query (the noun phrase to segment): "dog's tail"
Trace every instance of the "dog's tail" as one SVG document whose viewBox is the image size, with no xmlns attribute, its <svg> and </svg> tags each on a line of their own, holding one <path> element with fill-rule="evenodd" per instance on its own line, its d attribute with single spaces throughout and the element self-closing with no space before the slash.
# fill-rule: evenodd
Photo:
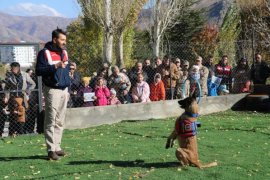
<svg viewBox="0 0 270 180">
<path fill-rule="evenodd" d="M 212 162 L 210 163 L 201 165 L 201 168 L 207 168 L 217 166 L 219 164 L 216 162 Z"/>
</svg>

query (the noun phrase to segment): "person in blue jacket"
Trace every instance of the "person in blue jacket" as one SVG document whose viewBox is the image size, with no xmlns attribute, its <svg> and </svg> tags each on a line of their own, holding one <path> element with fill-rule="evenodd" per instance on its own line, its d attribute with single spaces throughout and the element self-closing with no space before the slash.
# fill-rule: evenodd
<svg viewBox="0 0 270 180">
<path fill-rule="evenodd" d="M 53 160 L 58 160 L 60 157 L 65 155 L 65 153 L 61 147 L 61 142 L 63 131 L 68 99 L 69 99 L 68 87 L 70 86 L 70 78 L 69 74 L 70 68 L 67 51 L 65 50 L 66 40 L 66 32 L 58 28 L 52 32 L 52 41 L 48 42 L 45 46 L 38 54 L 36 68 L 36 73 L 38 76 L 42 76 L 42 80 L 44 84 L 45 110 L 44 131 L 48 154 L 48 159 Z"/>
</svg>

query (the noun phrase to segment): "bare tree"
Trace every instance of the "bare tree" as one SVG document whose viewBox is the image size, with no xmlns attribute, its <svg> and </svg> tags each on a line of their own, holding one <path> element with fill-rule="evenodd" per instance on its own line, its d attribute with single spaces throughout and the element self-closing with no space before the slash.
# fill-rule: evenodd
<svg viewBox="0 0 270 180">
<path fill-rule="evenodd" d="M 116 49 L 116 53 L 117 65 L 120 67 L 124 67 L 123 50 L 123 34 L 127 27 L 132 27 L 137 20 L 138 15 L 143 6 L 147 0 L 78 0 L 82 8 L 83 14 L 85 18 L 89 18 L 98 24 L 102 28 L 104 32 L 103 55 L 104 62 L 110 64 L 112 63 L 112 59 L 113 43 L 114 35 L 116 35 L 116 43 L 117 41 Z"/>
<path fill-rule="evenodd" d="M 174 27 L 174 26 L 177 22 L 177 18 L 181 16 L 181 14 L 184 10 L 184 9 L 188 4 L 188 0 L 149 0 L 148 5 L 147 3 L 147 8 L 151 10 L 150 20 L 149 21 L 145 20 L 146 24 L 145 26 L 149 32 L 151 39 L 152 47 L 154 56 L 159 56 L 160 54 L 160 43 L 164 34 L 164 32 L 170 28 Z"/>
<path fill-rule="evenodd" d="M 123 47 L 124 31 L 128 28 L 133 27 L 133 25 L 137 22 L 138 16 L 142 8 L 147 1 L 148 0 L 119 0 L 117 5 L 120 6 L 121 11 L 117 11 L 119 12 L 114 19 L 115 19 L 116 31 L 116 40 L 117 44 L 116 45 L 116 61 L 118 66 L 122 68 L 125 66 L 125 65 L 123 57 Z"/>
<path fill-rule="evenodd" d="M 113 37 L 114 29 L 112 17 L 112 0 L 78 0 L 78 3 L 81 5 L 84 18 L 88 18 L 92 20 L 98 24 L 103 30 L 104 34 L 103 51 L 103 62 L 106 63 L 111 64 L 112 62 L 113 41 Z"/>
</svg>

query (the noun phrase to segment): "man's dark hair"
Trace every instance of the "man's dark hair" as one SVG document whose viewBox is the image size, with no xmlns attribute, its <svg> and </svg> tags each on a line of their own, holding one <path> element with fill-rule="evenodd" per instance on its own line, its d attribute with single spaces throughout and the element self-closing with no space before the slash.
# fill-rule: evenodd
<svg viewBox="0 0 270 180">
<path fill-rule="evenodd" d="M 208 58 L 209 59 L 214 58 L 214 56 L 213 55 L 209 55 Z"/>
<path fill-rule="evenodd" d="M 20 64 L 17 62 L 12 62 L 10 65 L 10 67 L 20 67 Z"/>
<path fill-rule="evenodd" d="M 140 64 L 138 63 L 143 64 L 140 60 L 139 60 L 137 61 L 136 61 L 135 65 Z"/>
<path fill-rule="evenodd" d="M 256 56 L 260 55 L 261 57 L 261 53 L 258 52 L 254 55 Z"/>
<path fill-rule="evenodd" d="M 143 61 L 146 62 L 148 60 L 151 62 L 150 58 L 147 58 Z"/>
<path fill-rule="evenodd" d="M 223 54 L 222 59 L 224 58 L 228 58 L 228 55 L 224 55 Z"/>
<path fill-rule="evenodd" d="M 58 28 L 53 31 L 52 32 L 52 39 L 57 38 L 59 38 L 60 33 L 61 34 L 66 35 L 66 32 L 63 30 L 57 27 Z"/>
<path fill-rule="evenodd" d="M 236 68 L 239 69 L 240 67 L 241 62 L 245 61 L 246 62 L 245 69 L 247 72 L 249 70 L 249 66 L 248 61 L 247 59 L 243 57 L 243 58 L 240 59 L 237 63 L 237 64 Z"/>
<path fill-rule="evenodd" d="M 160 57 L 154 57 L 153 60 L 156 61 L 158 59 L 160 59 Z"/>
<path fill-rule="evenodd" d="M 103 67 L 97 72 L 97 76 L 100 76 L 102 72 L 106 70 L 107 72 L 108 69 Z"/>
<path fill-rule="evenodd" d="M 170 59 L 170 56 L 169 55 L 165 55 L 163 59 Z"/>
<path fill-rule="evenodd" d="M 27 68 L 26 73 L 30 73 L 28 72 L 32 71 L 32 69 L 28 69 Z"/>
</svg>

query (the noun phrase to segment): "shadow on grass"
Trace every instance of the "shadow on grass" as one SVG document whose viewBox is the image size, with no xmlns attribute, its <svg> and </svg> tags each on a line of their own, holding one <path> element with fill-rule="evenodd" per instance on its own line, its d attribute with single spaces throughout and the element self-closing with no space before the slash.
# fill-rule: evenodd
<svg viewBox="0 0 270 180">
<path fill-rule="evenodd" d="M 175 167 L 179 167 L 180 165 L 180 163 L 178 162 L 159 162 L 149 163 L 145 163 L 144 160 L 126 161 L 115 161 L 99 160 L 95 160 L 91 161 L 92 160 L 88 161 L 72 161 L 67 164 L 70 165 L 78 165 L 95 164 L 112 164 L 113 166 L 120 167 L 133 167 L 150 168 L 164 168 Z"/>
<path fill-rule="evenodd" d="M 34 156 L 28 156 L 22 157 L 24 156 L 18 157 L 0 157 L 0 162 L 4 161 L 3 162 L 7 161 L 6 162 L 10 161 L 21 160 L 36 160 L 40 159 L 43 160 L 47 160 L 47 156 L 41 156 L 38 155 Z"/>
<path fill-rule="evenodd" d="M 128 132 L 123 132 L 121 133 L 126 134 L 134 136 L 138 136 L 148 138 L 155 138 L 158 136 L 153 137 L 153 136 L 144 135 L 136 133 Z M 160 138 L 167 138 L 167 136 L 160 136 Z"/>
<path fill-rule="evenodd" d="M 220 128 L 217 130 L 226 131 L 241 131 L 250 132 L 263 134 L 269 136 L 270 136 L 270 133 L 262 132 L 261 132 L 257 130 L 261 128 L 244 129 L 236 128 Z"/>
</svg>

